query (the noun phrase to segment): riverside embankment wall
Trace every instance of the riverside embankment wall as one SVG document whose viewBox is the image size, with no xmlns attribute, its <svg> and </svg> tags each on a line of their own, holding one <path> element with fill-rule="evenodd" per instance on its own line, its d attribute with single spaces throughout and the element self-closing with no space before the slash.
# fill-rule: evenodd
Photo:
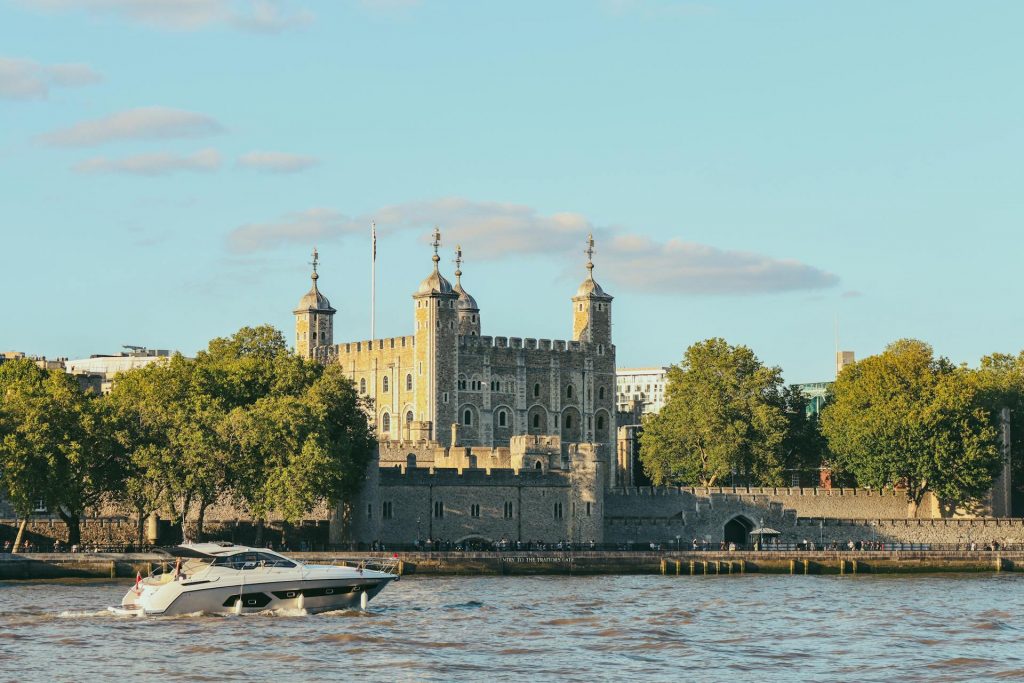
<svg viewBox="0 0 1024 683">
<path fill-rule="evenodd" d="M 590 551 L 586 552 L 538 551 L 531 552 L 397 553 L 399 571 L 404 575 L 520 575 L 543 574 L 584 575 L 623 574 L 714 575 L 750 573 L 815 574 L 912 573 L 941 572 L 978 572 L 987 571 L 1024 572 L 1024 551 L 952 551 L 754 552 L 677 552 L 670 550 L 645 552 Z M 168 557 L 157 553 L 121 554 L 98 553 L 94 554 L 34 554 L 20 555 L 0 554 L 0 580 L 80 578 L 131 580 L 139 572 L 146 576 L 153 567 L 168 561 Z M 292 557 L 310 562 L 330 563 L 340 557 L 332 554 L 292 553 Z M 349 561 L 382 559 L 379 553 L 346 553 L 343 557 Z"/>
</svg>

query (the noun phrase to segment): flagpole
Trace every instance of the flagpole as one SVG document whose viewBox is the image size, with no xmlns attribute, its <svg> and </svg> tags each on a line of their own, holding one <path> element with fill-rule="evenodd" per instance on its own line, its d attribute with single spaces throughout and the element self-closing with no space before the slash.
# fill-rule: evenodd
<svg viewBox="0 0 1024 683">
<path fill-rule="evenodd" d="M 376 235 L 375 222 L 372 222 L 371 227 L 371 312 L 371 317 L 370 321 L 371 325 L 371 341 L 375 339 L 375 272 L 376 250 Z"/>
</svg>

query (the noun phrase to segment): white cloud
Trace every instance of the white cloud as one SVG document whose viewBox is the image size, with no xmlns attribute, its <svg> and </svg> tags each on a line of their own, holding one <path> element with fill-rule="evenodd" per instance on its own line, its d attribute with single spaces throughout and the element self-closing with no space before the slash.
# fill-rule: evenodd
<svg viewBox="0 0 1024 683">
<path fill-rule="evenodd" d="M 143 154 L 116 159 L 110 159 L 102 157 L 92 158 L 76 164 L 73 168 L 77 173 L 118 173 L 149 176 L 156 176 L 181 171 L 189 171 L 208 172 L 217 170 L 221 164 L 221 155 L 215 149 L 204 149 L 189 155 L 178 155 L 163 153 Z"/>
<path fill-rule="evenodd" d="M 45 99 L 49 94 L 50 88 L 56 86 L 66 87 L 87 85 L 101 81 L 102 77 L 89 66 L 82 64 L 65 64 L 45 65 L 31 60 L 0 57 L 0 99 Z"/>
<path fill-rule="evenodd" d="M 212 135 L 223 131 L 224 127 L 211 117 L 198 113 L 163 107 L 143 107 L 116 113 L 101 119 L 83 122 L 40 136 L 41 142 L 56 146 L 90 146 L 118 140 L 188 138 Z"/>
<path fill-rule="evenodd" d="M 293 173 L 307 169 L 319 163 L 318 159 L 314 157 L 279 152 L 253 151 L 240 156 L 238 160 L 239 165 L 247 168 L 274 173 Z"/>
<path fill-rule="evenodd" d="M 92 14 L 114 16 L 131 21 L 173 30 L 195 30 L 218 25 L 226 25 L 241 29 L 262 32 L 277 32 L 309 23 L 313 17 L 308 11 L 301 9 L 291 10 L 280 0 L 20 0 L 22 5 L 45 11 L 80 11 Z"/>
<path fill-rule="evenodd" d="M 673 292 L 695 294 L 738 294 L 820 289 L 838 285 L 838 277 L 821 269 L 790 259 L 779 259 L 751 252 L 727 250 L 672 238 L 666 242 L 657 242 L 643 236 L 627 234 L 615 236 L 602 257 L 606 262 L 601 264 L 601 269 L 610 271 L 614 280 L 635 290 L 650 292 Z"/>
<path fill-rule="evenodd" d="M 289 214 L 274 222 L 244 224 L 228 234 L 228 247 L 238 253 L 252 253 L 291 243 L 309 244 L 365 234 L 371 220 L 376 220 L 379 233 L 418 232 L 424 240 L 434 224 L 440 225 L 446 245 L 462 244 L 473 260 L 495 260 L 513 254 L 566 254 L 580 259 L 587 233 L 594 233 L 598 248 L 596 259 L 598 278 L 626 290 L 662 293 L 706 294 L 740 294 L 821 289 L 837 285 L 838 276 L 793 259 L 779 259 L 757 253 L 726 250 L 676 239 L 660 242 L 615 228 L 596 226 L 582 214 L 570 212 L 545 214 L 525 205 L 494 202 L 478 202 L 460 198 L 444 198 L 386 206 L 368 215 L 349 216 L 325 207 Z"/>
</svg>

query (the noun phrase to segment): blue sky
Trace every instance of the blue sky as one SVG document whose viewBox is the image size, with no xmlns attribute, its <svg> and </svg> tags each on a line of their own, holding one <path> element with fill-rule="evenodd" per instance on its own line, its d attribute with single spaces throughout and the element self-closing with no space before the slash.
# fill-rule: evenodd
<svg viewBox="0 0 1024 683">
<path fill-rule="evenodd" d="M 411 293 L 431 267 L 427 236 L 436 222 L 443 234 L 443 268 L 450 276 L 455 242 L 465 250 L 464 283 L 482 305 L 484 334 L 562 338 L 571 335 L 570 298 L 584 275 L 586 233 L 597 239 L 595 276 L 612 295 L 619 365 L 675 363 L 692 342 L 716 335 L 751 346 L 764 362 L 782 366 L 789 382 L 831 378 L 836 318 L 842 346 L 864 357 L 900 337 L 920 337 L 957 362 L 1024 347 L 1024 316 L 1016 305 L 1024 179 L 1024 55 L 1019 40 L 1024 4 L 1016 2 L 688 2 L 628 0 L 497 3 L 426 0 L 0 0 L 0 348 L 73 358 L 133 344 L 191 352 L 243 325 L 270 322 L 291 334 L 291 309 L 309 286 L 307 261 L 314 243 L 321 251 L 321 287 L 337 309 L 336 341 L 369 337 L 369 220 L 378 221 L 377 336 L 411 332 Z"/>
</svg>

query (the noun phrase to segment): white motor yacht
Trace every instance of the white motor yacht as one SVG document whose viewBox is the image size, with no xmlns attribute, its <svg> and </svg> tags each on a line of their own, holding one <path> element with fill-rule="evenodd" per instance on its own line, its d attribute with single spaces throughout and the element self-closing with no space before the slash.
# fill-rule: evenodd
<svg viewBox="0 0 1024 683">
<path fill-rule="evenodd" d="M 195 543 L 163 550 L 174 559 L 144 579 L 139 578 L 122 600 L 120 607 L 110 607 L 111 611 L 124 615 L 175 615 L 195 613 L 243 613 L 267 610 L 302 610 L 312 613 L 356 607 L 362 608 L 391 581 L 400 578 L 393 572 L 395 561 L 372 569 L 364 563 L 355 566 L 305 564 L 268 549 L 240 546 L 227 543 Z"/>
</svg>

